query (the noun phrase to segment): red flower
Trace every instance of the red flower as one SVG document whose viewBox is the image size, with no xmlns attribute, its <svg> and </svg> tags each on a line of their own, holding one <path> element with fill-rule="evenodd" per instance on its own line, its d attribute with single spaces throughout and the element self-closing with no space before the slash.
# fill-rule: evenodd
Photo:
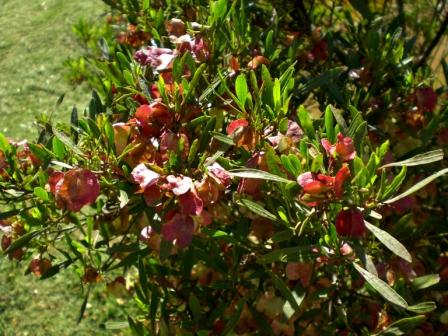
<svg viewBox="0 0 448 336">
<path fill-rule="evenodd" d="M 163 236 L 165 240 L 171 241 L 181 248 L 188 246 L 190 244 L 193 237 L 194 229 L 194 223 L 193 219 L 189 216 L 179 213 L 175 213 L 163 226 L 161 231 Z"/>
<path fill-rule="evenodd" d="M 338 157 L 341 161 L 346 162 L 353 160 L 356 154 L 355 148 L 354 147 L 352 138 L 348 137 L 344 137 L 340 132 L 337 136 L 338 139 L 336 143 L 332 145 L 326 138 L 321 140 L 322 145 L 331 157 Z"/>
<path fill-rule="evenodd" d="M 52 265 L 50 260 L 45 258 L 43 259 L 33 259 L 30 263 L 28 268 L 30 272 L 34 273 L 35 275 L 39 277 L 44 274 L 50 269 Z"/>
<path fill-rule="evenodd" d="M 166 105 L 158 102 L 154 102 L 149 105 L 142 105 L 136 110 L 135 117 L 144 135 L 151 137 L 160 135 L 163 127 L 170 128 L 173 122 L 173 118 L 172 114 Z"/>
<path fill-rule="evenodd" d="M 336 230 L 339 235 L 343 236 L 347 236 L 351 237 L 358 238 L 362 237 L 366 231 L 366 227 L 364 221 L 362 213 L 360 211 L 353 209 L 347 210 L 341 210 L 336 218 Z"/>
<path fill-rule="evenodd" d="M 248 126 L 249 125 L 247 120 L 245 119 L 237 119 L 239 120 L 235 120 L 229 123 L 226 130 L 228 135 L 232 135 L 238 128 L 243 128 Z"/>
<path fill-rule="evenodd" d="M 343 194 L 344 190 L 343 191 L 343 186 L 345 182 L 350 176 L 350 171 L 349 169 L 345 164 L 337 173 L 335 177 L 334 189 L 335 195 L 337 198 L 341 198 Z"/>
<path fill-rule="evenodd" d="M 64 174 L 62 178 L 60 178 L 54 188 L 54 192 L 58 205 L 66 208 L 71 211 L 79 211 L 83 206 L 95 203 L 100 191 L 100 186 L 96 175 L 89 170 L 85 169 L 80 168 L 76 169 L 73 169 Z"/>
<path fill-rule="evenodd" d="M 304 173 L 298 176 L 297 180 L 298 184 L 302 187 L 305 194 L 309 195 L 308 199 L 311 198 L 312 202 L 308 202 L 308 205 L 313 206 L 317 205 L 317 201 L 318 201 L 324 198 L 330 198 L 332 193 L 333 193 L 336 198 L 342 198 L 344 191 L 343 186 L 345 182 L 350 176 L 350 169 L 345 165 L 337 172 L 335 177 L 330 176 L 326 175 L 309 172 Z"/>
<path fill-rule="evenodd" d="M 422 88 L 417 88 L 413 96 L 414 100 L 418 107 L 418 108 L 424 112 L 432 112 L 435 108 L 437 104 L 437 95 L 435 91 L 434 91 L 432 87 L 420 87 Z"/>
</svg>

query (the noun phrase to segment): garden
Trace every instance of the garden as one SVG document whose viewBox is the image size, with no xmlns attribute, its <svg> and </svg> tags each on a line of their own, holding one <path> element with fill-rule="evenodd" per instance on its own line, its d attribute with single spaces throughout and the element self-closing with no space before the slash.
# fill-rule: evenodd
<svg viewBox="0 0 448 336">
<path fill-rule="evenodd" d="M 0 234 L 1 244 L 0 335 L 444 335 L 448 333 L 448 103 L 448 2 L 443 0 L 393 1 L 327 0 L 323 1 L 177 0 L 84 0 L 73 3 L 51 0 L 31 5 L 7 0 L 0 4 L 0 27 L 8 33 L 0 45 L 2 80 L 0 84 Z"/>
</svg>

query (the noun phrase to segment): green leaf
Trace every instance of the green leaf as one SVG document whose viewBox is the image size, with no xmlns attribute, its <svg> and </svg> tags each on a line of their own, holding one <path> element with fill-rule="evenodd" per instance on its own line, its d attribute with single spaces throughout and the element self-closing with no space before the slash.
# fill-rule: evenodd
<svg viewBox="0 0 448 336">
<path fill-rule="evenodd" d="M 236 169 L 228 171 L 230 175 L 234 177 L 246 178 L 259 179 L 272 181 L 284 183 L 287 183 L 294 182 L 276 175 L 271 174 L 267 172 L 255 169 L 246 168 L 242 168 L 240 169 Z"/>
<path fill-rule="evenodd" d="M 366 226 L 375 236 L 378 240 L 382 243 L 392 252 L 403 259 L 412 264 L 412 257 L 403 244 L 400 243 L 397 239 L 392 236 L 387 232 L 373 225 L 366 221 L 364 221 Z"/>
<path fill-rule="evenodd" d="M 407 331 L 411 331 L 420 325 L 426 318 L 423 314 L 415 317 L 404 318 L 393 323 L 386 328 L 373 336 L 395 336 L 404 335 Z"/>
<path fill-rule="evenodd" d="M 221 334 L 223 335 L 227 335 L 235 328 L 239 321 L 241 313 L 243 309 L 245 303 L 245 299 L 241 298 L 237 304 L 237 308 L 233 315 L 230 318 L 224 329 Z"/>
<path fill-rule="evenodd" d="M 404 180 L 406 175 L 407 167 L 403 166 L 400 172 L 392 181 L 386 188 L 384 192 L 380 195 L 379 196 L 380 199 L 385 199 L 391 196 L 400 186 Z"/>
<path fill-rule="evenodd" d="M 195 294 L 191 292 L 189 296 L 189 307 L 193 315 L 194 321 L 197 322 L 200 320 L 201 314 L 201 306 L 199 301 Z"/>
<path fill-rule="evenodd" d="M 424 187 L 439 177 L 447 173 L 448 173 L 448 168 L 446 168 L 430 176 L 419 182 L 409 189 L 401 194 L 393 198 L 383 202 L 383 203 L 388 204 L 396 202 L 398 200 L 410 195 Z"/>
<path fill-rule="evenodd" d="M 326 110 L 325 111 L 325 130 L 327 137 L 331 143 L 334 143 L 336 139 L 334 129 L 334 122 L 333 113 L 330 106 L 327 106 Z"/>
<path fill-rule="evenodd" d="M 52 148 L 53 152 L 55 155 L 59 160 L 63 160 L 65 156 L 66 152 L 65 146 L 63 142 L 58 139 L 57 137 L 53 137 L 52 142 Z"/>
<path fill-rule="evenodd" d="M 246 78 L 244 74 L 240 74 L 237 78 L 235 83 L 236 97 L 237 95 L 239 105 L 241 109 L 245 110 L 245 104 L 247 99 L 248 93 L 248 88 Z"/>
<path fill-rule="evenodd" d="M 125 80 L 127 83 L 128 84 L 132 86 L 133 84 L 134 86 L 134 79 L 132 74 L 129 70 L 125 69 L 124 71 L 123 69 L 123 76 Z"/>
<path fill-rule="evenodd" d="M 441 149 L 437 149 L 439 150 L 436 150 L 421 154 L 419 154 L 413 157 L 402 161 L 390 163 L 382 166 L 380 168 L 384 168 L 396 166 L 414 166 L 427 164 L 442 160 L 444 156 L 443 150 Z"/>
<path fill-rule="evenodd" d="M 120 190 L 119 192 L 120 194 L 118 198 L 118 199 L 120 202 L 120 208 L 124 208 L 129 202 L 129 197 L 125 190 Z"/>
<path fill-rule="evenodd" d="M 205 64 L 204 62 L 196 71 L 193 76 L 192 80 L 190 81 L 188 91 L 182 102 L 182 104 L 183 106 L 194 93 L 196 88 L 203 73 L 207 66 L 206 62 Z"/>
<path fill-rule="evenodd" d="M 272 251 L 259 257 L 258 262 L 261 264 L 268 264 L 276 262 L 306 262 L 312 260 L 315 255 L 311 250 L 310 246 L 296 246 L 294 247 L 290 247 L 282 249 L 276 249 Z"/>
<path fill-rule="evenodd" d="M 23 235 L 12 243 L 4 252 L 6 254 L 14 251 L 24 246 L 34 238 L 43 232 L 43 230 L 39 230 L 35 231 L 29 232 Z"/>
<path fill-rule="evenodd" d="M 85 311 L 87 307 L 88 300 L 90 293 L 91 287 L 89 286 L 88 288 L 82 304 L 80 310 L 77 321 L 77 324 L 79 324 L 82 320 L 84 316 Z"/>
<path fill-rule="evenodd" d="M 388 301 L 402 308 L 406 309 L 408 306 L 407 302 L 392 288 L 385 282 L 355 263 L 352 264 L 355 268 L 368 283 L 382 296 Z"/>
<path fill-rule="evenodd" d="M 234 146 L 233 145 L 235 144 L 232 138 L 221 133 L 217 132 L 211 132 L 212 136 L 219 141 L 226 144 Z"/>
<path fill-rule="evenodd" d="M 287 300 L 283 306 L 283 312 L 286 317 L 288 320 L 294 315 L 296 311 L 288 300 Z M 292 291 L 292 294 L 295 301 L 299 307 L 305 298 L 306 294 L 306 293 L 304 290 L 299 296 L 296 291 Z"/>
<path fill-rule="evenodd" d="M 44 201 L 48 201 L 49 197 L 47 192 L 44 188 L 40 187 L 35 187 L 33 192 L 35 196 L 36 196 L 42 200 Z"/>
<path fill-rule="evenodd" d="M 280 107 L 281 103 L 281 89 L 280 82 L 278 78 L 275 78 L 274 82 L 273 91 L 273 96 L 274 108 L 276 109 Z"/>
<path fill-rule="evenodd" d="M 10 146 L 9 142 L 5 136 L 1 133 L 0 134 L 0 151 L 7 152 L 9 151 Z"/>
<path fill-rule="evenodd" d="M 342 67 L 338 67 L 329 70 L 317 76 L 315 76 L 308 80 L 305 84 L 300 87 L 299 88 L 297 95 L 300 96 L 304 96 L 314 89 L 326 84 L 332 81 L 341 74 L 344 70 Z"/>
<path fill-rule="evenodd" d="M 60 131 L 53 127 L 53 134 L 67 147 L 75 153 L 81 156 L 83 156 L 83 154 L 81 150 L 77 147 L 69 137 Z"/>
<path fill-rule="evenodd" d="M 439 283 L 440 282 L 440 278 L 439 274 L 430 274 L 415 278 L 412 282 L 412 289 L 415 290 L 419 290 L 427 288 L 435 285 Z"/>
<path fill-rule="evenodd" d="M 415 305 L 409 306 L 408 305 L 407 310 L 418 314 L 425 314 L 435 310 L 437 307 L 436 303 L 432 301 L 427 301 L 429 302 L 422 302 Z"/>
<path fill-rule="evenodd" d="M 291 308 L 294 312 L 298 310 L 301 302 L 299 297 L 296 298 L 293 294 L 289 288 L 280 277 L 271 272 L 269 274 L 272 280 L 274 285 L 284 298 L 290 303 L 291 307 Z"/>
<path fill-rule="evenodd" d="M 251 211 L 256 214 L 265 218 L 275 221 L 277 220 L 276 216 L 267 210 L 265 209 L 259 204 L 248 199 L 241 199 L 240 202 L 243 205 Z"/>
<path fill-rule="evenodd" d="M 32 143 L 28 143 L 29 148 L 32 153 L 37 156 L 40 160 L 44 161 L 51 157 L 53 154 L 46 148 Z"/>
<path fill-rule="evenodd" d="M 300 105 L 297 111 L 297 115 L 299 119 L 300 124 L 302 127 L 304 131 L 309 138 L 313 139 L 315 135 L 315 130 L 313 126 L 313 123 L 310 117 L 308 112 L 303 105 Z"/>
</svg>

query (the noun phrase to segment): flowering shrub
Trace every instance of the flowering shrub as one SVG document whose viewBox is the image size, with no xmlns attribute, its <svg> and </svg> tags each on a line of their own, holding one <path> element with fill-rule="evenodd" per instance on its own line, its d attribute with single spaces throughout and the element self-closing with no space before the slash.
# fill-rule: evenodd
<svg viewBox="0 0 448 336">
<path fill-rule="evenodd" d="M 443 334 L 447 316 L 431 314 L 441 303 L 441 296 L 424 289 L 439 284 L 440 278 L 431 264 L 425 269 L 424 254 L 441 254 L 445 249 L 443 243 L 430 252 L 407 248 L 391 234 L 409 241 L 409 232 L 418 233 L 420 228 L 406 214 L 414 205 L 411 200 L 416 191 L 429 193 L 431 182 L 448 172 L 445 168 L 427 176 L 407 175 L 408 167 L 427 165 L 436 170 L 444 151 L 416 147 L 404 152 L 396 138 L 384 140 L 410 119 L 426 126 L 419 134 L 427 146 L 444 113 L 428 118 L 437 106 L 437 95 L 431 87 L 417 85 L 405 78 L 418 74 L 405 59 L 404 43 L 389 32 L 380 37 L 373 16 L 357 23 L 361 30 L 368 27 L 369 45 L 350 59 L 351 46 L 341 56 L 341 43 L 357 36 L 353 31 L 343 33 L 343 21 L 335 23 L 337 37 L 310 28 L 310 17 L 304 15 L 296 22 L 287 15 L 288 5 L 217 1 L 204 8 L 201 1 L 171 3 L 149 5 L 149 1 L 105 1 L 128 18 L 133 28 L 118 34 L 107 60 L 91 59 L 101 76 L 90 83 L 96 87 L 89 107 L 81 117 L 74 108 L 70 125 L 45 125 L 36 143 L 14 143 L 0 136 L 0 197 L 9 208 L 1 213 L 2 249 L 11 259 L 30 260 L 29 271 L 44 279 L 70 266 L 78 270 L 85 284 L 106 283 L 110 293 L 132 292 L 142 315 L 131 316 L 125 324 L 110 324 L 111 328 L 126 326 L 138 335 L 173 334 L 198 335 L 267 333 L 277 335 L 402 334 L 420 327 L 420 331 L 437 327 Z M 343 9 L 333 10 L 330 17 L 341 15 Z M 380 44 L 388 51 L 377 55 Z M 294 31 L 299 22 L 304 31 Z M 316 8 L 327 14 L 326 6 Z M 275 10 L 274 21 L 267 20 Z M 350 18 L 353 8 L 344 13 Z M 357 24 L 347 19 L 350 28 Z"/>
</svg>

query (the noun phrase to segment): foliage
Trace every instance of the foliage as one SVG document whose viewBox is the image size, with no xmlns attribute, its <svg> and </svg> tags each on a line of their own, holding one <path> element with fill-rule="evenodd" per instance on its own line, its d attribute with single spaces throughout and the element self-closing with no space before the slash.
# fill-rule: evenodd
<svg viewBox="0 0 448 336">
<path fill-rule="evenodd" d="M 381 7 L 350 1 L 353 6 L 322 3 L 315 7 L 301 2 L 195 1 L 151 1 L 123 0 L 106 2 L 112 7 L 108 28 L 77 27 L 90 53 L 85 78 L 95 88 L 88 108 L 81 114 L 74 108 L 69 125 L 56 126 L 42 121 L 38 143 L 14 143 L 0 137 L 1 199 L 11 206 L 1 214 L 3 230 L 2 247 L 11 259 L 30 259 L 29 272 L 46 279 L 69 267 L 76 268 L 85 284 L 106 283 L 110 292 L 121 294 L 131 290 L 142 314 L 130 316 L 126 322 L 110 324 L 111 328 L 127 327 L 138 335 L 260 333 L 285 335 L 382 334 L 403 334 L 418 327 L 444 332 L 446 322 L 437 305 L 443 305 L 443 288 L 446 268 L 444 230 L 437 221 L 445 210 L 434 196 L 434 181 L 448 172 L 442 168 L 443 150 L 433 149 L 436 129 L 442 132 L 446 113 L 445 86 L 436 91 L 430 85 L 429 71 L 408 35 L 414 27 L 406 25 L 401 9 L 385 4 Z M 92 42 L 99 30 L 107 35 L 97 45 Z M 127 28 L 113 39 L 113 29 Z"/>
</svg>

